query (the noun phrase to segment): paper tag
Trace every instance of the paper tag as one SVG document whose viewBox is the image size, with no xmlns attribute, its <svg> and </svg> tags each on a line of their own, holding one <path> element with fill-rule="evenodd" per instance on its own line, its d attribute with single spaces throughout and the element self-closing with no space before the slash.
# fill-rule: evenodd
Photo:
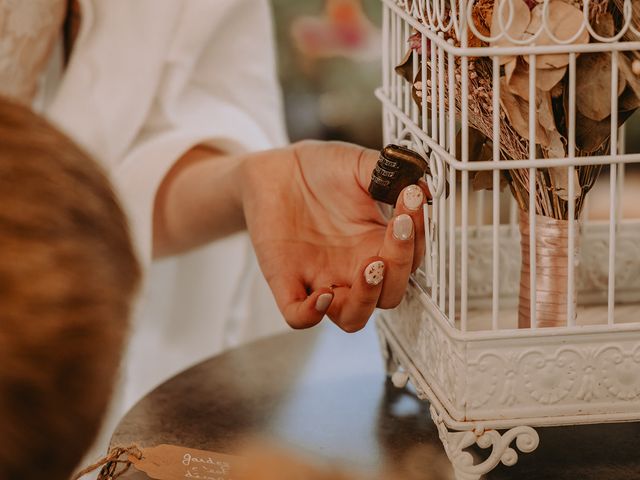
<svg viewBox="0 0 640 480">
<path fill-rule="evenodd" d="M 241 461 L 239 457 L 206 451 L 163 444 L 157 446 L 142 449 L 142 459 L 130 455 L 128 459 L 136 469 L 157 480 L 173 480 L 192 479 L 215 480 L 233 480 L 237 475 Z"/>
</svg>

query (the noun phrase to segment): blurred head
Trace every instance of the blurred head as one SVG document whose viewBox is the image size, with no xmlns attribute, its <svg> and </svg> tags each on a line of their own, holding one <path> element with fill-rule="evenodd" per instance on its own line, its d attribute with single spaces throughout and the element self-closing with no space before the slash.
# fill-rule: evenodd
<svg viewBox="0 0 640 480">
<path fill-rule="evenodd" d="M 29 110 L 0 99 L 0 479 L 67 479 L 98 431 L 109 400 L 118 367 L 133 297 L 139 280 L 139 268 L 133 252 L 125 218 L 107 179 L 98 166 L 67 138 Z"/>
</svg>

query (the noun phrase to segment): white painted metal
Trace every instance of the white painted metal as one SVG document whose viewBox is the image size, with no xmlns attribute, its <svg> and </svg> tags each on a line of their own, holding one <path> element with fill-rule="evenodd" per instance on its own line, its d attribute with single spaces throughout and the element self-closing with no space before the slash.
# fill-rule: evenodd
<svg viewBox="0 0 640 480">
<path fill-rule="evenodd" d="M 467 20 L 476 0 L 383 0 L 383 64 L 382 87 L 375 92 L 383 106 L 384 142 L 408 145 L 427 157 L 432 174 L 426 179 L 434 196 L 433 205 L 425 209 L 426 234 L 430 244 L 420 275 L 416 275 L 402 304 L 396 310 L 380 312 L 378 326 L 390 373 L 407 372 L 395 377 L 403 385 L 406 374 L 421 398 L 431 401 L 431 412 L 446 450 L 460 479 L 475 480 L 501 462 L 511 466 L 518 460 L 512 441 L 522 453 L 536 449 L 539 439 L 533 427 L 640 420 L 640 314 L 624 317 L 620 312 L 634 312 L 627 305 L 640 303 L 640 221 L 621 217 L 625 164 L 640 163 L 640 154 L 627 154 L 624 149 L 624 132 L 617 129 L 617 88 L 612 88 L 611 152 L 601 156 L 578 156 L 576 146 L 576 58 L 582 52 L 612 52 L 611 85 L 618 85 L 618 52 L 640 49 L 640 41 L 621 41 L 625 32 L 640 36 L 631 21 L 631 0 L 626 0 L 623 29 L 610 38 L 600 38 L 586 21 L 583 26 L 598 42 L 572 45 L 558 40 L 555 45 L 534 45 L 543 30 L 549 38 L 555 37 L 543 20 L 540 31 L 527 41 L 512 38 L 510 47 L 466 47 L 468 29 L 478 38 L 489 41 Z M 575 184 L 569 180 L 567 291 L 567 327 L 536 328 L 536 302 L 531 302 L 532 329 L 517 329 L 516 313 L 521 257 L 516 203 L 498 190 L 502 170 L 529 169 L 530 191 L 535 191 L 537 170 L 552 167 L 568 167 L 570 180 L 578 165 L 609 165 L 609 218 L 603 221 L 576 220 Z M 535 97 L 535 67 L 538 54 L 568 53 L 568 116 L 567 158 L 539 158 L 532 141 L 527 158 L 505 161 L 500 159 L 499 58 L 505 55 L 526 55 L 530 64 L 529 97 Z M 492 93 L 493 154 L 491 160 L 477 161 L 469 157 L 469 82 L 474 57 L 490 57 L 494 67 Z M 408 48 L 407 36 L 419 31 L 424 61 L 420 65 L 414 57 L 414 72 L 421 68 L 422 101 L 417 106 L 412 99 L 410 85 L 393 72 Z M 536 298 L 535 216 L 530 207 L 530 298 Z M 492 171 L 492 193 L 471 194 L 470 184 L 475 172 Z M 493 448 L 485 460 L 475 465 L 465 449 L 474 444 Z M 529 110 L 529 137 L 535 138 L 536 109 Z M 485 225 L 484 201 L 492 203 L 489 220 Z M 462 47 L 445 38 L 446 33 L 454 31 Z M 589 0 L 583 0 L 583 11 L 588 19 Z M 456 129 L 462 136 L 461 148 L 456 146 Z M 460 99 L 460 112 L 456 111 L 455 97 Z M 451 194 L 445 199 L 447 180 Z M 544 0 L 545 15 L 550 0 Z M 454 9 L 448 16 L 443 9 Z"/>
</svg>

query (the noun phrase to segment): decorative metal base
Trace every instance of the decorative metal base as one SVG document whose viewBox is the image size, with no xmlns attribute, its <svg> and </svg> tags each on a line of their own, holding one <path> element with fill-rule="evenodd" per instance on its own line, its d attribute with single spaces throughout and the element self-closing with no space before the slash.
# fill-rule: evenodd
<svg viewBox="0 0 640 480">
<path fill-rule="evenodd" d="M 402 355 L 397 355 L 387 339 L 384 329 L 379 326 L 378 331 L 381 349 L 387 372 L 396 388 L 403 388 L 411 380 L 419 398 L 431 401 L 430 410 L 431 417 L 438 430 L 439 436 L 448 457 L 452 464 L 457 480 L 479 480 L 481 476 L 489 472 L 501 463 L 507 466 L 514 466 L 518 460 L 518 452 L 510 445 L 515 441 L 517 449 L 524 453 L 529 453 L 535 450 L 539 443 L 539 436 L 535 429 L 527 425 L 516 426 L 503 432 L 493 429 L 485 429 L 481 423 L 471 422 L 464 422 L 462 431 L 446 423 L 447 414 L 431 392 L 427 391 L 422 383 L 414 378 L 417 373 L 413 367 L 402 360 Z M 484 460 L 478 461 L 467 449 L 475 445 L 485 449 L 492 448 L 489 454 Z M 454 422 L 459 426 L 460 422 Z"/>
<path fill-rule="evenodd" d="M 550 329 L 459 332 L 416 284 L 412 282 L 401 304 L 395 309 L 381 312 L 376 322 L 387 370 L 395 386 L 404 387 L 410 380 L 418 398 L 430 401 L 432 415 L 447 453 L 460 480 L 477 479 L 500 463 L 511 465 L 516 463 L 518 456 L 512 442 L 521 452 L 531 452 L 538 446 L 538 436 L 533 427 L 638 421 L 640 416 L 640 330 L 638 324 Z M 476 464 L 468 448 L 475 445 L 492 450 L 488 457 Z"/>
<path fill-rule="evenodd" d="M 539 436 L 533 428 L 528 426 L 520 426 L 512 428 L 502 434 L 496 430 L 486 430 L 478 429 L 463 431 L 452 430 L 447 427 L 442 417 L 432 405 L 430 408 L 431 416 L 438 429 L 439 437 L 443 444 L 447 455 L 453 466 L 457 480 L 476 480 L 493 469 L 501 462 L 508 467 L 516 464 L 518 460 L 518 452 L 509 445 L 515 440 L 517 448 L 524 453 L 529 453 L 535 450 L 539 443 Z M 465 450 L 475 444 L 484 449 L 488 448 L 492 449 L 488 457 L 479 463 L 474 463 L 474 456 Z"/>
</svg>

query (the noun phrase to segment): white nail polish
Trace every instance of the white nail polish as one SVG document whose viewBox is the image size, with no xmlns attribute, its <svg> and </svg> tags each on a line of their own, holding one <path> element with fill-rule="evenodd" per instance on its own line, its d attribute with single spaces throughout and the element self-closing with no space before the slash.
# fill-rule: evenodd
<svg viewBox="0 0 640 480">
<path fill-rule="evenodd" d="M 394 219 L 393 226 L 393 235 L 396 239 L 400 240 L 405 241 L 411 238 L 413 233 L 413 222 L 410 216 L 406 214 L 401 214 Z"/>
<path fill-rule="evenodd" d="M 333 299 L 333 294 L 331 293 L 326 293 L 319 295 L 316 301 L 315 307 L 318 312 L 324 312 L 327 310 Z"/>
<path fill-rule="evenodd" d="M 384 277 L 384 272 L 385 266 L 382 261 L 376 261 L 371 263 L 365 268 L 364 275 L 366 283 L 373 286 L 379 285 L 382 281 Z"/>
<path fill-rule="evenodd" d="M 403 203 L 406 208 L 413 211 L 418 210 L 422 205 L 424 201 L 424 195 L 421 188 L 416 185 L 411 185 L 404 190 L 403 197 Z"/>
</svg>

